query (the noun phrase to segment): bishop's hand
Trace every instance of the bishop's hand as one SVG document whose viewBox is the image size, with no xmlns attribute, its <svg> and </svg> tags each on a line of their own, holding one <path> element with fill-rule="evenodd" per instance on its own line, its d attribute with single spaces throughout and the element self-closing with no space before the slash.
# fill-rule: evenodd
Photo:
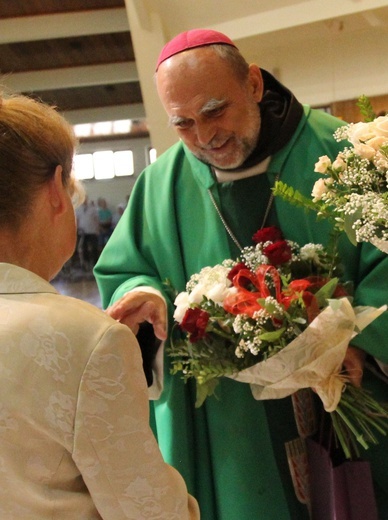
<svg viewBox="0 0 388 520">
<path fill-rule="evenodd" d="M 166 305 L 163 298 L 156 294 L 140 290 L 127 293 L 123 297 L 116 301 L 113 305 L 106 309 L 106 313 L 116 320 L 126 325 L 137 335 L 139 328 L 142 323 L 147 322 L 152 325 L 156 337 L 162 341 L 167 338 L 167 330 Z"/>
</svg>

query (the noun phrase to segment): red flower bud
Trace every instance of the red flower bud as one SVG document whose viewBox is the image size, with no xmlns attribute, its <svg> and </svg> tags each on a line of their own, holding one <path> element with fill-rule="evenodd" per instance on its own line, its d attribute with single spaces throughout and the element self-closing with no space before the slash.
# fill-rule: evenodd
<svg viewBox="0 0 388 520">
<path fill-rule="evenodd" d="M 274 226 L 269 226 L 259 230 L 254 234 L 252 238 L 253 242 L 257 244 L 260 243 L 264 243 L 268 241 L 275 242 L 284 239 L 281 231 L 278 227 Z"/>
<path fill-rule="evenodd" d="M 191 343 L 194 343 L 206 335 L 206 328 L 210 317 L 208 313 L 197 307 L 195 308 L 189 308 L 186 312 L 180 325 L 181 329 L 190 334 L 189 339 Z"/>
<path fill-rule="evenodd" d="M 280 240 L 264 248 L 263 253 L 267 256 L 270 263 L 275 266 L 286 263 L 291 259 L 292 255 L 291 247 L 286 240 Z"/>
</svg>

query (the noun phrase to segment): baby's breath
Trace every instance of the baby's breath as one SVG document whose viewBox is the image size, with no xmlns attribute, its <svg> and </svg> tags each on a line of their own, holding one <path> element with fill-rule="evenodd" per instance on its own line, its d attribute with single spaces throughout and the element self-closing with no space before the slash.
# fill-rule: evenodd
<svg viewBox="0 0 388 520">
<path fill-rule="evenodd" d="M 268 264 L 268 260 L 267 256 L 263 252 L 264 248 L 271 243 L 267 242 L 265 243 L 261 243 L 254 246 L 250 246 L 243 249 L 240 255 L 240 260 L 246 264 L 252 271 L 256 270 L 259 265 L 264 264 Z"/>
<path fill-rule="evenodd" d="M 387 232 L 388 226 L 388 116 L 379 116 L 361 123 L 353 123 L 339 127 L 333 134 L 337 142 L 346 140 L 349 142 L 333 161 L 326 155 L 321 156 L 315 166 L 315 171 L 323 176 L 315 183 L 312 193 L 312 201 L 290 187 L 278 181 L 275 185 L 274 193 L 296 205 L 315 210 L 319 218 L 331 219 L 336 230 L 345 233 L 355 246 L 358 242 L 370 242 L 388 254 Z M 362 96 L 358 105 L 363 108 L 368 99 Z"/>
</svg>

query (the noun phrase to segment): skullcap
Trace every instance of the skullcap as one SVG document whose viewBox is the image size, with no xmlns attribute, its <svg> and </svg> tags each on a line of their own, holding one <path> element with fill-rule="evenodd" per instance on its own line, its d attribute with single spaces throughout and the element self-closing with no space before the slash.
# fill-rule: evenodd
<svg viewBox="0 0 388 520">
<path fill-rule="evenodd" d="M 157 61 L 156 70 L 157 71 L 161 63 L 172 56 L 189 49 L 214 44 L 224 44 L 236 47 L 233 41 L 225 35 L 217 31 L 206 29 L 193 29 L 179 34 L 176 36 L 165 45 L 160 53 Z"/>
</svg>

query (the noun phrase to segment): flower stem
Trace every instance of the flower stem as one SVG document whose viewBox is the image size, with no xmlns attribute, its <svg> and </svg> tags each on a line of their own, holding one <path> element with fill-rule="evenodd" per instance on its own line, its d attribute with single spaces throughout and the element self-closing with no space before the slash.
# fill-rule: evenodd
<svg viewBox="0 0 388 520">
<path fill-rule="evenodd" d="M 364 439 L 364 438 L 363 434 L 358 431 L 344 412 L 340 406 L 338 406 L 334 413 L 337 413 L 345 423 L 356 439 L 362 446 L 364 449 L 368 449 L 369 447 L 367 443 Z"/>
</svg>

